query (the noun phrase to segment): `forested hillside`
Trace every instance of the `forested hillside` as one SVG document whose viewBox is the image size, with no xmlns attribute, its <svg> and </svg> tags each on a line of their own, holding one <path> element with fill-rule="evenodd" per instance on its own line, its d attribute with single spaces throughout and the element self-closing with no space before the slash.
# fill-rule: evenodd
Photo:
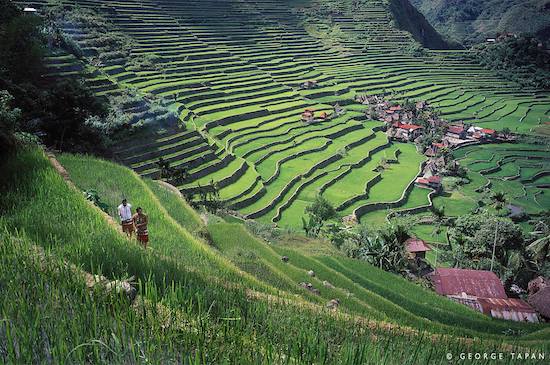
<svg viewBox="0 0 550 365">
<path fill-rule="evenodd" d="M 494 37 L 496 33 L 508 32 L 517 33 L 531 33 L 536 35 L 547 43 L 550 36 L 550 3 L 546 0 L 410 0 L 424 15 L 438 31 L 449 39 L 468 45 L 482 41 L 487 37 Z"/>
</svg>

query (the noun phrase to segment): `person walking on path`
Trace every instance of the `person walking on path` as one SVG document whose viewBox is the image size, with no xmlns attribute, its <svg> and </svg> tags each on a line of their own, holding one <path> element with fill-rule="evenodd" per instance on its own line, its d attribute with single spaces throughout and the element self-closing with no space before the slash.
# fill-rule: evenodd
<svg viewBox="0 0 550 365">
<path fill-rule="evenodd" d="M 131 237 L 134 231 L 134 224 L 131 210 L 132 206 L 127 201 L 127 199 L 123 199 L 121 204 L 118 207 L 118 212 L 121 222 L 123 232 L 127 234 L 129 238 Z"/>
<path fill-rule="evenodd" d="M 138 241 L 142 244 L 145 249 L 147 248 L 149 238 L 148 235 L 148 227 L 147 229 L 148 221 L 148 217 L 143 212 L 142 208 L 138 207 L 135 214 L 133 215 L 132 219 L 134 223 L 137 230 L 137 237 Z"/>
</svg>

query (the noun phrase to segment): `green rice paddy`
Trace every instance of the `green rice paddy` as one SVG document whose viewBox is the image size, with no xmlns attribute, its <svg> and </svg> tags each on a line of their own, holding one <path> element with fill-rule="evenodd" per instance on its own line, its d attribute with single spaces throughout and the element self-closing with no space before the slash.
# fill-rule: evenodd
<svg viewBox="0 0 550 365">
<path fill-rule="evenodd" d="M 221 199 L 230 207 L 249 217 L 284 227 L 299 227 L 305 206 L 319 193 L 337 207 L 340 216 L 355 213 L 365 221 L 380 222 L 389 213 L 386 206 L 362 213 L 376 203 L 389 203 L 393 212 L 427 205 L 427 192 L 405 194 L 405 189 L 416 178 L 422 158 L 412 145 L 388 143 L 384 133 L 374 128 L 382 123 L 371 121 L 364 114 L 365 107 L 352 101 L 357 94 L 397 93 L 398 97 L 425 100 L 437 108 L 443 117 L 451 121 L 463 120 L 483 127 L 509 130 L 526 134 L 536 133 L 549 122 L 550 96 L 545 91 L 525 90 L 474 63 L 466 51 L 427 51 L 422 57 L 408 54 L 403 47 L 414 42 L 410 34 L 395 28 L 385 1 L 364 1 L 359 8 L 353 6 L 354 1 L 318 0 L 282 3 L 274 0 L 186 1 L 165 0 L 89 1 L 66 2 L 96 9 L 119 30 L 135 40 L 134 55 L 154 54 L 158 59 L 153 70 L 136 70 L 123 61 L 96 67 L 96 75 L 90 82 L 98 88 L 98 94 L 115 94 L 126 88 L 156 95 L 178 111 L 186 129 L 168 128 L 139 140 L 139 148 L 131 148 L 135 141 L 117 151 L 117 158 L 145 177 L 157 177 L 159 172 L 154 162 L 161 156 L 176 166 L 187 166 L 190 173 L 189 181 L 177 187 L 184 191 L 218 182 Z M 541 211 L 548 195 L 542 185 L 549 177 L 541 176 L 524 188 L 521 180 L 527 173 L 535 174 L 538 167 L 520 166 L 510 160 L 490 175 L 483 172 L 500 159 L 491 156 L 492 147 L 476 149 L 479 161 L 468 163 L 471 183 L 434 199 L 434 206 L 445 206 L 449 215 L 463 214 L 475 208 L 478 200 L 475 190 L 490 180 L 494 187 L 507 192 L 514 202 L 531 212 Z M 70 55 L 50 57 L 50 68 L 53 75 L 73 74 L 80 62 Z M 345 113 L 332 119 L 306 123 L 300 119 L 305 108 L 331 113 L 336 102 L 343 106 Z M 400 151 L 398 162 L 387 167 L 378 179 L 375 169 L 381 159 L 393 159 L 396 150 Z M 93 38 L 83 29 L 75 39 L 84 52 Z M 318 14 L 317 9 L 330 9 L 335 15 L 329 19 Z M 307 80 L 316 80 L 317 88 L 304 89 L 300 86 Z M 78 25 L 66 24 L 67 34 L 73 34 Z M 510 178 L 522 174 L 518 181 Z"/>
</svg>

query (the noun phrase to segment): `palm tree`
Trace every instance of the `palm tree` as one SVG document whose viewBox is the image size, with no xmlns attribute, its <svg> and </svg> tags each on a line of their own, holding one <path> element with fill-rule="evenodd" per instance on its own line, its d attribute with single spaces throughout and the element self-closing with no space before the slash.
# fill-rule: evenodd
<svg viewBox="0 0 550 365">
<path fill-rule="evenodd" d="M 504 192 L 495 192 L 491 197 L 494 203 L 494 206 L 497 211 L 502 209 L 507 200 L 506 196 Z"/>
<path fill-rule="evenodd" d="M 495 192 L 491 197 L 493 201 L 497 202 L 502 203 L 506 202 L 506 196 L 504 192 Z"/>
<path fill-rule="evenodd" d="M 533 232 L 530 234 L 536 237 L 535 241 L 531 242 L 526 248 L 528 252 L 532 254 L 536 261 L 541 263 L 545 261 L 550 255 L 550 228 L 549 219 L 543 215 L 543 219 L 536 223 Z"/>
</svg>

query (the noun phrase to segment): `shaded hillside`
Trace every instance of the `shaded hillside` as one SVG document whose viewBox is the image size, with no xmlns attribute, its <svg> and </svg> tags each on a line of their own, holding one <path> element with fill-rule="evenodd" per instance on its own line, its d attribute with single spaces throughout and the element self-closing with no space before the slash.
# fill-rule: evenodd
<svg viewBox="0 0 550 365">
<path fill-rule="evenodd" d="M 546 42 L 548 41 L 550 33 L 550 3 L 546 0 L 418 0 L 411 0 L 412 4 L 416 6 L 439 32 L 450 39 L 469 45 L 481 41 L 486 37 L 491 37 L 500 32 L 527 33 L 533 33 Z"/>
<path fill-rule="evenodd" d="M 456 48 L 450 46 L 417 9 L 407 0 L 389 0 L 389 8 L 393 14 L 398 27 L 411 33 L 416 40 L 426 47 L 433 49 L 441 49 Z"/>
</svg>

